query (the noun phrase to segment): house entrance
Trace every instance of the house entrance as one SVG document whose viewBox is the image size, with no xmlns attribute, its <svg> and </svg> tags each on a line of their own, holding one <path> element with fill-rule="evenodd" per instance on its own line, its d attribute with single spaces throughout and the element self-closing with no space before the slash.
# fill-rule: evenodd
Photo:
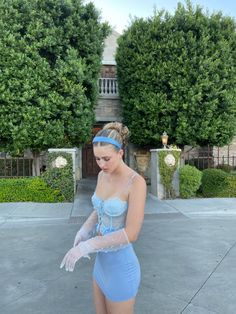
<svg viewBox="0 0 236 314">
<path fill-rule="evenodd" d="M 82 150 L 82 177 L 84 178 L 89 177 L 93 177 L 97 176 L 100 170 L 100 169 L 97 164 L 93 154 L 93 148 L 92 144 L 86 144 L 84 148 Z"/>
<path fill-rule="evenodd" d="M 102 129 L 102 126 L 95 126 L 92 131 L 92 135 L 91 139 L 82 149 L 82 176 L 83 178 L 92 177 L 96 177 L 98 174 L 100 170 L 100 169 L 97 164 L 93 154 L 93 150 L 92 139 L 97 132 Z"/>
</svg>

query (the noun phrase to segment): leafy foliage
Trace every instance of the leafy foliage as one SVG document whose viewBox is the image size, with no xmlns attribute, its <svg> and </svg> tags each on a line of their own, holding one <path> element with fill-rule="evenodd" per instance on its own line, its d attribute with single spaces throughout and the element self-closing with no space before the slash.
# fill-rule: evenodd
<svg viewBox="0 0 236 314">
<path fill-rule="evenodd" d="M 195 146 L 209 144 L 220 146 L 229 143 L 235 133 L 236 121 L 236 106 L 235 102 L 236 92 L 235 86 L 236 82 L 236 23 L 232 18 L 223 16 L 221 12 L 212 14 L 204 13 L 202 8 L 198 6 L 194 8 L 188 0 L 186 6 L 179 3 L 174 16 L 164 11 L 154 13 L 153 17 L 147 19 L 137 18 L 118 40 L 119 44 L 116 55 L 119 91 L 123 105 L 124 122 L 131 129 L 131 139 L 135 144 L 144 145 L 160 145 L 160 134 L 166 131 L 170 138 L 170 142 L 182 145 L 186 144 Z"/>
<path fill-rule="evenodd" d="M 228 175 L 227 179 L 228 187 L 227 191 L 228 193 L 227 197 L 236 197 L 236 175 L 230 174 L 232 175 Z"/>
<path fill-rule="evenodd" d="M 220 169 L 228 173 L 230 173 L 234 171 L 235 168 L 236 170 L 236 167 L 232 166 L 233 165 L 224 164 L 220 164 L 215 168 Z"/>
<path fill-rule="evenodd" d="M 173 178 L 174 174 L 177 169 L 179 163 L 180 155 L 181 154 L 180 151 L 173 151 L 173 149 L 170 153 L 167 149 L 167 151 L 163 151 L 159 152 L 159 168 L 161 179 L 161 181 L 165 189 L 165 193 L 167 198 L 171 198 L 175 197 L 175 192 L 173 186 Z M 170 154 L 172 154 L 174 156 L 175 160 L 175 164 L 173 165 L 167 165 L 165 162 L 165 157 Z"/>
<path fill-rule="evenodd" d="M 92 3 L 85 5 L 79 0 L 2 0 L 0 4 L 0 104 L 0 136 L 1 148 L 5 150 L 18 153 L 28 148 L 35 152 L 52 147 L 71 147 L 85 142 L 89 138 L 94 119 L 94 107 L 97 94 L 97 80 L 100 67 L 104 38 L 108 35 L 109 29 L 108 25 L 101 23 L 99 14 Z"/>
<path fill-rule="evenodd" d="M 202 171 L 202 181 L 201 190 L 204 197 L 228 197 L 225 192 L 226 192 L 227 188 L 227 180 L 228 174 L 224 171 L 220 169 L 207 169 Z"/>
<path fill-rule="evenodd" d="M 56 153 L 49 153 L 47 159 L 47 169 L 42 175 L 43 180 L 45 181 L 47 185 L 49 185 L 52 189 L 59 190 L 60 192 L 63 196 L 65 200 L 70 202 L 73 201 L 74 197 L 74 185 L 73 170 L 72 157 L 70 153 L 58 152 Z M 58 156 L 65 158 L 67 161 L 67 165 L 62 168 L 58 168 L 53 165 L 53 160 L 54 162 Z"/>
<path fill-rule="evenodd" d="M 189 198 L 195 196 L 201 184 L 202 172 L 197 169 L 196 167 L 188 165 L 180 166 L 179 173 L 180 193 L 180 197 L 183 198 Z"/>
<path fill-rule="evenodd" d="M 7 179 L 0 179 L 0 202 L 30 202 L 28 201 L 35 202 L 61 202 L 65 200 L 63 196 L 61 195 L 59 190 L 51 189 L 39 176 L 34 178 L 29 178 Z"/>
</svg>

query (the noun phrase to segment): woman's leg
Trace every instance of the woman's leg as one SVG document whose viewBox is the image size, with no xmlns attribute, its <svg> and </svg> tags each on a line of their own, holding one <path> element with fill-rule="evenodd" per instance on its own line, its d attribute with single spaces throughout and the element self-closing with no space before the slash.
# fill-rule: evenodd
<svg viewBox="0 0 236 314">
<path fill-rule="evenodd" d="M 101 290 L 94 279 L 93 280 L 93 286 L 94 300 L 96 312 L 96 314 L 107 314 L 106 304 L 105 297 Z"/>
<path fill-rule="evenodd" d="M 127 301 L 119 302 L 113 302 L 107 299 L 106 298 L 106 302 L 107 314 L 132 314 L 134 313 L 134 309 L 135 299 L 131 299 Z"/>
</svg>

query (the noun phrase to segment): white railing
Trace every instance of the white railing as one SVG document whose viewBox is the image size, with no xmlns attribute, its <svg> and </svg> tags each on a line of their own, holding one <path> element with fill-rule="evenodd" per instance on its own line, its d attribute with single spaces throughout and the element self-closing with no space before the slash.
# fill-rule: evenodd
<svg viewBox="0 0 236 314">
<path fill-rule="evenodd" d="M 118 91 L 118 86 L 117 79 L 115 78 L 99 78 L 98 82 L 99 94 L 101 96 L 114 96 L 118 97 L 119 96 Z"/>
</svg>

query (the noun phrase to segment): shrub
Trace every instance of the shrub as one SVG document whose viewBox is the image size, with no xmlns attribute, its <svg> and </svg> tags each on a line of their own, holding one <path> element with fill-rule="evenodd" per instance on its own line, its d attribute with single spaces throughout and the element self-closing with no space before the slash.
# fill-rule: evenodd
<svg viewBox="0 0 236 314">
<path fill-rule="evenodd" d="M 181 198 L 189 198 L 196 195 L 196 193 L 199 188 L 201 184 L 202 172 L 195 167 L 193 166 L 187 165 L 183 165 L 185 166 L 180 167 L 179 173 L 180 179 L 180 194 Z"/>
<path fill-rule="evenodd" d="M 230 165 L 224 164 L 220 164 L 215 168 L 220 169 L 228 173 L 229 173 L 234 170 L 234 167 Z"/>
<path fill-rule="evenodd" d="M 59 190 L 55 190 L 47 186 L 47 184 L 42 179 L 38 177 L 28 178 L 6 179 L 0 179 L 0 202 L 55 202 L 59 202 L 64 201 L 64 197 L 61 195 Z"/>
<path fill-rule="evenodd" d="M 54 153 L 50 153 L 48 154 L 47 163 L 47 169 L 42 175 L 42 177 L 48 185 L 52 188 L 60 191 L 66 201 L 73 201 L 74 197 L 74 185 L 73 170 L 72 157 L 70 153 L 60 152 L 56 152 Z M 59 168 L 55 165 L 55 161 L 57 157 L 61 157 L 65 159 L 66 159 L 67 163 L 66 165 L 60 168 Z"/>
<path fill-rule="evenodd" d="M 207 169 L 203 171 L 202 182 L 201 188 L 203 196 L 206 197 L 228 197 L 227 193 L 228 187 L 227 177 L 229 176 L 225 171 L 218 169 Z"/>
<path fill-rule="evenodd" d="M 161 179 L 161 181 L 164 187 L 165 191 L 165 197 L 168 198 L 174 198 L 175 196 L 175 191 L 173 185 L 173 177 L 176 170 L 177 169 L 180 157 L 180 151 L 171 151 L 171 154 L 168 150 L 166 151 L 161 151 L 159 154 L 159 167 Z M 172 155 L 173 158 L 174 156 L 175 163 L 173 164 L 167 164 L 165 160 L 168 156 L 168 155 Z"/>
<path fill-rule="evenodd" d="M 213 168 L 214 166 L 214 162 L 212 158 L 210 157 L 203 157 L 197 156 L 199 157 L 194 157 L 186 161 L 185 163 L 195 167 L 199 170 L 203 170 L 209 168 Z"/>
<path fill-rule="evenodd" d="M 231 175 L 233 174 L 229 175 L 228 175 L 226 180 L 228 184 L 227 195 L 228 193 L 227 197 L 236 197 L 236 175 Z"/>
</svg>

